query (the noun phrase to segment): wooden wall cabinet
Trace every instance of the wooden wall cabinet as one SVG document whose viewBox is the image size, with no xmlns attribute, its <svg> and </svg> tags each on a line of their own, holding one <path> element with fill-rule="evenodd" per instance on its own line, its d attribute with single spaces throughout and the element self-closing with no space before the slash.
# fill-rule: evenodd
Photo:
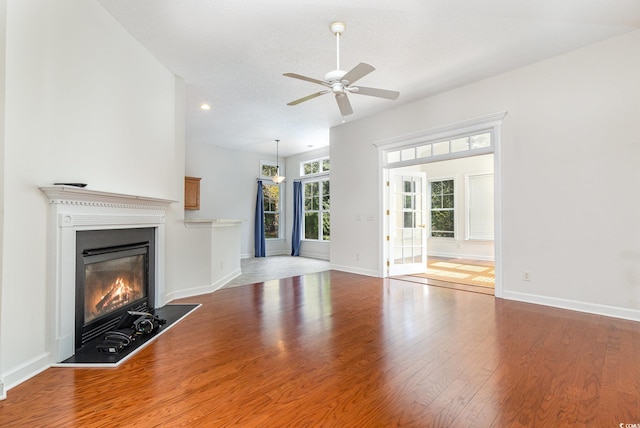
<svg viewBox="0 0 640 428">
<path fill-rule="evenodd" d="M 201 178 L 195 177 L 185 177 L 185 210 L 200 210 L 200 184 Z"/>
</svg>

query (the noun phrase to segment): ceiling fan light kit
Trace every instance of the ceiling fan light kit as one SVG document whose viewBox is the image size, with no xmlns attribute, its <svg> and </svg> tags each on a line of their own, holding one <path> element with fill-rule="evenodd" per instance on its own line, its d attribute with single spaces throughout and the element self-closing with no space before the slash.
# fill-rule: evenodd
<svg viewBox="0 0 640 428">
<path fill-rule="evenodd" d="M 342 34 L 345 30 L 346 28 L 346 24 L 342 22 L 336 21 L 337 22 L 333 22 L 330 26 L 330 29 L 333 34 L 336 35 Z"/>
<path fill-rule="evenodd" d="M 339 50 L 339 36 L 345 31 L 346 25 L 342 22 L 332 22 L 330 26 L 331 31 L 336 37 L 336 60 L 337 66 L 335 70 L 329 72 L 324 76 L 324 80 L 316 79 L 294 73 L 284 73 L 283 76 L 294 78 L 321 85 L 326 87 L 326 89 L 290 102 L 286 105 L 293 106 L 328 93 L 333 93 L 344 122 L 344 117 L 353 113 L 349 99 L 347 95 L 350 93 L 370 96 L 394 100 L 398 98 L 400 92 L 382 89 L 357 86 L 350 86 L 355 82 L 375 70 L 374 66 L 364 63 L 360 63 L 347 72 L 340 69 Z"/>
</svg>

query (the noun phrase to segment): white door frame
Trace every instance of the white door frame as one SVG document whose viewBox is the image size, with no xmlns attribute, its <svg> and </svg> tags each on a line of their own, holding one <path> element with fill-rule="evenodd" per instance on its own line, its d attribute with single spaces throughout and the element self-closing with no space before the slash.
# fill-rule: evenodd
<svg viewBox="0 0 640 428">
<path fill-rule="evenodd" d="M 427 174 L 421 171 L 404 172 L 400 174 L 395 173 L 398 169 L 386 169 L 388 175 L 387 186 L 387 207 L 388 211 L 384 217 L 387 222 L 387 236 L 384 240 L 387 244 L 387 272 L 389 276 L 418 274 L 426 272 L 427 252 L 427 235 L 426 230 L 427 212 L 426 205 L 427 194 L 426 190 L 428 185 Z M 401 232 L 403 236 L 398 237 L 397 217 L 399 213 L 405 214 L 406 202 L 403 197 L 401 210 L 392 199 L 395 195 L 394 188 L 394 182 L 397 177 L 403 177 L 403 185 L 406 177 L 419 180 L 421 195 L 417 196 L 415 191 L 411 192 L 412 206 L 410 223 L 414 226 L 407 229 L 404 217 L 402 221 Z M 412 235 L 411 240 L 411 262 L 407 262 L 405 253 L 406 245 L 406 239 L 404 235 L 408 229 Z M 396 251 L 398 241 L 402 252 L 401 263 L 396 264 Z M 419 261 L 415 261 L 416 254 L 415 250 L 418 246 L 415 245 L 416 232 L 419 234 Z M 419 219 L 413 218 L 414 214 L 419 214 Z M 405 191 L 401 192 L 406 196 Z"/>
<path fill-rule="evenodd" d="M 411 134 L 380 141 L 373 143 L 378 148 L 379 170 L 379 210 L 381 218 L 385 218 L 388 204 L 386 193 L 386 169 L 414 165 L 482 154 L 493 153 L 494 157 L 494 229 L 495 297 L 501 298 L 503 294 L 503 263 L 502 212 L 501 139 L 501 123 L 508 112 L 504 111 L 477 118 L 454 123 Z M 387 162 L 387 153 L 391 151 L 396 152 L 400 149 L 407 150 L 409 154 L 413 148 L 435 141 L 457 135 L 476 132 L 489 129 L 492 133 L 492 143 L 491 147 L 473 151 L 422 158 L 415 157 L 391 163 Z M 379 277 L 388 277 L 387 260 L 388 246 L 385 239 L 380 239 L 378 244 L 379 262 Z M 387 219 L 379 223 L 381 237 L 386 237 Z"/>
</svg>

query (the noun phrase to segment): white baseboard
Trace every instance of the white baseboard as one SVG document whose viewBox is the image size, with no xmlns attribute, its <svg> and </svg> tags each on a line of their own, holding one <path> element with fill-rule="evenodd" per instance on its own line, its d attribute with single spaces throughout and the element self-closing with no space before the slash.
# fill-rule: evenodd
<svg viewBox="0 0 640 428">
<path fill-rule="evenodd" d="M 502 298 L 504 299 L 536 304 L 564 309 L 572 310 L 587 313 L 635 321 L 640 321 L 640 311 L 638 310 L 617 307 L 592 303 L 569 300 L 559 298 L 509 291 L 504 290 Z"/>
<path fill-rule="evenodd" d="M 472 254 L 450 253 L 442 252 L 429 252 L 426 257 L 435 257 L 465 259 L 477 260 L 490 261 L 494 261 L 494 257 L 482 256 Z"/>
<path fill-rule="evenodd" d="M 319 260 L 329 261 L 327 254 L 323 253 L 303 252 L 301 250 L 300 257 L 311 258 Z"/>
<path fill-rule="evenodd" d="M 241 275 L 241 270 L 242 269 L 238 268 L 212 284 L 195 287 L 166 294 L 167 303 L 177 299 L 186 298 L 205 294 L 209 294 L 214 292 L 221 288 L 230 281 Z"/>
<path fill-rule="evenodd" d="M 6 392 L 4 386 L 4 382 L 2 381 L 0 381 L 0 400 L 2 400 L 6 399 Z"/>
<path fill-rule="evenodd" d="M 267 251 L 266 253 L 266 257 L 275 256 L 289 256 L 290 254 L 290 250 L 276 250 L 272 251 Z"/>
<path fill-rule="evenodd" d="M 275 256 L 286 255 L 290 255 L 290 251 L 286 250 L 275 250 L 273 251 L 268 251 L 265 253 L 265 257 Z M 242 253 L 240 257 L 242 259 L 253 258 L 255 257 L 254 253 Z"/>
<path fill-rule="evenodd" d="M 181 290 L 169 293 L 167 293 L 166 298 L 166 302 L 168 303 L 178 299 L 186 298 L 199 295 L 208 294 L 213 292 L 217 289 L 212 285 L 204 285 L 200 286 L 194 287 L 187 289 Z"/>
<path fill-rule="evenodd" d="M 47 369 L 51 366 L 51 353 L 44 353 L 37 357 L 33 358 L 8 372 L 3 374 L 2 398 L 6 398 L 6 393 L 12 388 L 26 381 Z"/>
<path fill-rule="evenodd" d="M 351 273 L 369 276 L 376 277 L 380 277 L 379 273 L 375 270 L 365 269 L 349 266 L 330 264 L 330 269 L 335 270 Z"/>
</svg>

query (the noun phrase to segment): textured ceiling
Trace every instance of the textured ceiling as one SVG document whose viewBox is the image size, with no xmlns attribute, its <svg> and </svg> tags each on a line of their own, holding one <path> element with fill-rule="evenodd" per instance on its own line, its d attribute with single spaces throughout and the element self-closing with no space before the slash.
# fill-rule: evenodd
<svg viewBox="0 0 640 428">
<path fill-rule="evenodd" d="M 346 117 L 347 122 L 583 46 L 640 28 L 640 0 L 376 0 L 97 0 L 172 73 L 184 78 L 186 83 L 186 122 L 187 144 L 202 143 L 235 149 L 269 153 L 275 149 L 274 139 L 280 139 L 280 154 L 286 156 L 329 145 L 329 128 L 341 124 L 342 118 L 332 94 L 327 94 L 295 106 L 286 103 L 321 90 L 322 86 L 282 76 L 287 71 L 321 79 L 336 66 L 336 42 L 328 26 L 335 21 L 346 22 L 346 30 L 340 39 L 340 65 L 346 72 L 360 62 L 370 63 L 377 69 L 357 82 L 361 85 L 401 91 L 396 101 L 350 94 L 354 114 Z M 202 103 L 210 103 L 211 111 L 199 110 Z"/>
</svg>

